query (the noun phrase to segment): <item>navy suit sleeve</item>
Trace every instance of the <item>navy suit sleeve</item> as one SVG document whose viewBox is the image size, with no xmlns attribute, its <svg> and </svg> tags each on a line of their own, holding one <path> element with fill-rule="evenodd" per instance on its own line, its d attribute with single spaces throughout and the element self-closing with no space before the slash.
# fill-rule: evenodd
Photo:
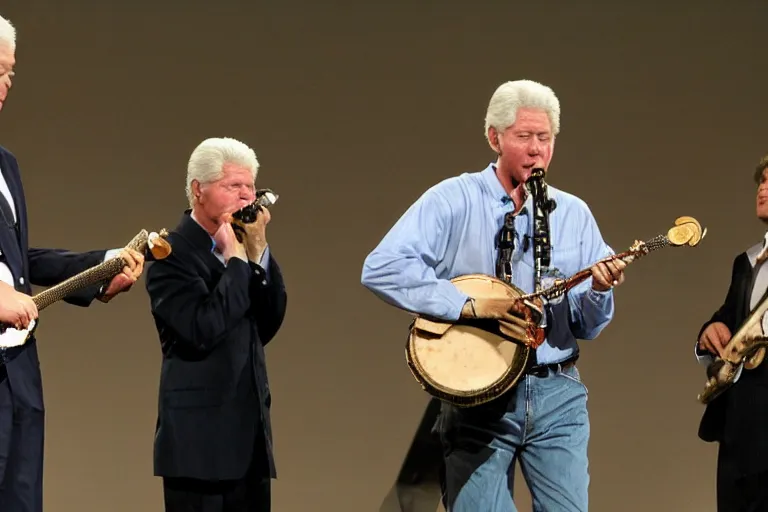
<svg viewBox="0 0 768 512">
<path fill-rule="evenodd" d="M 90 268 L 103 262 L 107 250 L 100 250 L 78 253 L 59 249 L 29 248 L 28 252 L 29 274 L 31 284 L 38 286 L 51 287 Z M 89 306 L 96 296 L 101 284 L 97 284 L 72 293 L 62 300 L 71 304 L 83 307 Z"/>
<path fill-rule="evenodd" d="M 717 322 L 721 322 L 725 324 L 732 334 L 739 327 L 736 323 L 738 296 L 743 290 L 739 276 L 740 258 L 743 256 L 739 256 L 734 259 L 732 270 L 731 282 L 724 302 L 711 318 L 702 325 L 697 337 L 696 348 L 696 355 L 711 355 L 708 351 L 699 348 L 698 342 L 704 330 L 711 324 Z"/>
<path fill-rule="evenodd" d="M 252 279 L 249 292 L 251 301 L 250 313 L 256 321 L 260 341 L 264 345 L 270 342 L 279 330 L 285 317 L 287 302 L 287 296 L 281 271 L 274 257 L 270 255 L 266 269 L 252 263 L 250 265 L 254 275 Z"/>
<path fill-rule="evenodd" d="M 214 349 L 239 322 L 246 321 L 251 303 L 249 290 L 252 272 L 248 263 L 237 258 L 230 259 L 224 273 L 214 289 L 209 291 L 205 281 L 194 271 L 192 266 L 181 260 L 175 251 L 166 259 L 152 263 L 146 274 L 146 287 L 149 295 L 152 315 L 162 324 L 173 330 L 176 342 L 184 345 L 183 349 L 205 353 Z"/>
</svg>

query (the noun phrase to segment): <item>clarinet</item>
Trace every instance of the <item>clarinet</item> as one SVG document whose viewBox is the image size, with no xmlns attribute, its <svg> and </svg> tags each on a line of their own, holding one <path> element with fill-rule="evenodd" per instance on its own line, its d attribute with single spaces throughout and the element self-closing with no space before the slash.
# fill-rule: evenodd
<svg viewBox="0 0 768 512">
<path fill-rule="evenodd" d="M 528 189 L 532 196 L 534 229 L 533 230 L 534 272 L 534 279 L 535 291 L 538 292 L 542 289 L 541 280 L 542 267 L 549 267 L 551 256 L 551 243 L 550 236 L 549 215 L 556 207 L 556 202 L 548 197 L 546 184 L 544 180 L 544 170 L 540 168 L 534 168 L 526 184 Z"/>
</svg>

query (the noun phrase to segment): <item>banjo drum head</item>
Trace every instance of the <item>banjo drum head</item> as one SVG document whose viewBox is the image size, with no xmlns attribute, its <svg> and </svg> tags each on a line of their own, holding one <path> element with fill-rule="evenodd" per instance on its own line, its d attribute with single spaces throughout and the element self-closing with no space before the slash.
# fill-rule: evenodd
<svg viewBox="0 0 768 512">
<path fill-rule="evenodd" d="M 460 395 L 481 392 L 491 388 L 504 379 L 520 354 L 521 346 L 481 329 L 471 326 L 457 325 L 450 328 L 442 338 L 427 338 L 415 333 L 412 338 L 411 358 L 418 366 L 423 377 L 439 390 Z"/>
<path fill-rule="evenodd" d="M 527 360 L 527 350 L 523 345 L 507 340 L 496 334 L 468 325 L 453 325 L 439 338 L 417 329 L 411 331 L 408 354 L 411 365 L 424 381 L 440 392 L 457 397 L 481 396 L 492 392 L 500 386 L 505 388 L 513 385 Z M 463 292 L 475 298 L 516 298 L 520 292 L 495 278 L 483 275 L 469 275 L 454 279 L 453 283 Z"/>
</svg>

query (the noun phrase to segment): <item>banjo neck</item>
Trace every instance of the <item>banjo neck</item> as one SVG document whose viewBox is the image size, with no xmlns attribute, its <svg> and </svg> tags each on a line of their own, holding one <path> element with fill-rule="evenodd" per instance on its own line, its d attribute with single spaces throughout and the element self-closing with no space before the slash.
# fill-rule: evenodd
<svg viewBox="0 0 768 512">
<path fill-rule="evenodd" d="M 39 311 L 63 299 L 71 293 L 98 283 L 105 281 L 110 280 L 121 272 L 125 265 L 123 258 L 118 256 L 91 268 L 41 292 L 31 297 Z"/>
<path fill-rule="evenodd" d="M 88 269 L 31 297 L 39 311 L 64 298 L 73 292 L 101 282 L 110 280 L 120 273 L 127 263 L 122 257 L 117 256 Z M 148 248 L 155 259 L 162 259 L 168 256 L 171 252 L 169 243 L 164 239 L 168 234 L 164 228 L 160 233 L 151 233 L 143 229 L 125 246 L 142 253 Z"/>
<path fill-rule="evenodd" d="M 31 297 L 39 311 L 66 297 L 73 292 L 101 282 L 108 281 L 120 273 L 127 263 L 120 255 L 109 259 Z M 5 364 L 16 357 L 37 326 L 37 321 L 33 320 L 27 328 L 18 330 L 9 325 L 0 324 L 0 365 Z M 143 229 L 125 246 L 143 254 L 149 250 L 156 261 L 166 258 L 171 252 L 171 246 L 165 239 L 169 234 L 164 228 L 160 233 L 150 233 Z"/>
<path fill-rule="evenodd" d="M 692 247 L 697 245 L 706 236 L 707 228 L 702 229 L 698 221 L 691 217 L 679 217 L 672 228 L 665 234 L 660 234 L 646 241 L 637 241 L 626 251 L 600 260 L 594 264 L 618 260 L 620 260 L 628 264 L 652 252 L 666 247 L 687 245 Z M 591 277 L 591 267 L 580 270 L 569 278 L 556 280 L 552 286 L 520 297 L 521 300 L 531 300 L 539 298 L 554 299 L 564 294 L 577 285 Z"/>
</svg>

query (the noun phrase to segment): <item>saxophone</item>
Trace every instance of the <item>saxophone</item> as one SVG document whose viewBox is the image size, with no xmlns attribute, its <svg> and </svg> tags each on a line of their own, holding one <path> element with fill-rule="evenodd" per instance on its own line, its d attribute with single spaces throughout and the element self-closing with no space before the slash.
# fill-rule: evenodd
<svg viewBox="0 0 768 512">
<path fill-rule="evenodd" d="M 767 331 L 768 333 L 768 296 L 766 296 L 754 309 L 725 346 L 722 357 L 716 357 L 707 367 L 707 379 L 703 392 L 698 395 L 698 400 L 704 404 L 711 402 L 732 386 L 742 370 L 751 370 L 759 366 L 764 360 L 768 343 Z"/>
</svg>

